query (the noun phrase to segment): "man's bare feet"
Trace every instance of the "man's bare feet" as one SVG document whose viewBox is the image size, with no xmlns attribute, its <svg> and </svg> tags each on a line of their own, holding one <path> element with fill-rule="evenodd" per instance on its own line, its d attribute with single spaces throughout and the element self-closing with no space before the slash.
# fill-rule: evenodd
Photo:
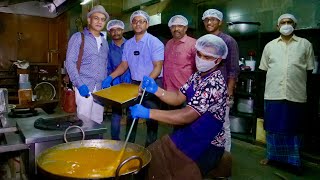
<svg viewBox="0 0 320 180">
<path fill-rule="evenodd" d="M 264 159 L 260 161 L 260 164 L 262 165 L 266 165 L 270 162 L 269 161 L 268 159 Z"/>
</svg>

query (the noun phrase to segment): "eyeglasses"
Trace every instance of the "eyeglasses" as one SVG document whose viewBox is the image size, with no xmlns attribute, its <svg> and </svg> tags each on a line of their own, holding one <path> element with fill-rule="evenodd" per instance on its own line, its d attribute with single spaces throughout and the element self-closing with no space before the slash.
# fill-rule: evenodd
<svg viewBox="0 0 320 180">
<path fill-rule="evenodd" d="M 212 22 L 219 21 L 219 19 L 215 18 L 206 18 L 203 20 L 206 24 L 207 23 L 211 21 Z"/>
<path fill-rule="evenodd" d="M 100 20 L 102 22 L 106 22 L 106 18 L 99 18 L 98 16 L 94 16 L 93 18 L 95 21 L 99 21 Z"/>
<path fill-rule="evenodd" d="M 132 24 L 138 25 L 136 24 L 143 24 L 147 22 L 144 20 L 134 20 L 136 19 L 132 20 Z"/>
</svg>

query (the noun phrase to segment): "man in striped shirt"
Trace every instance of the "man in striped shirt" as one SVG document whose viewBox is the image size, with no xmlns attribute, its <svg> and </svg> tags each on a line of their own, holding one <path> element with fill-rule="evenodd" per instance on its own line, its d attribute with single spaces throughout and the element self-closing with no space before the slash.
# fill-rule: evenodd
<svg viewBox="0 0 320 180">
<path fill-rule="evenodd" d="M 107 69 L 108 45 L 106 40 L 101 32 L 109 18 L 108 14 L 102 6 L 99 5 L 92 8 L 90 12 L 87 15 L 88 27 L 84 28 L 83 32 L 84 36 L 84 46 L 80 69 L 77 69 L 77 64 L 80 47 L 82 40 L 80 32 L 73 34 L 69 41 L 66 59 L 66 68 L 70 78 L 75 88 L 77 111 L 77 115 L 79 119 L 86 121 L 92 120 L 100 124 L 103 120 L 103 115 L 104 107 L 101 105 L 93 101 L 93 97 L 89 94 L 101 89 L 101 83 L 107 75 Z"/>
</svg>

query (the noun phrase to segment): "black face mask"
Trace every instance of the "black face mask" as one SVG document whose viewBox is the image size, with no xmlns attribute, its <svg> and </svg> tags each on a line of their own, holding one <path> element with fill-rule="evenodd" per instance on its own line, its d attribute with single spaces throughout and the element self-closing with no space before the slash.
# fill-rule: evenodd
<svg viewBox="0 0 320 180">
<path fill-rule="evenodd" d="M 138 51 L 134 51 L 134 55 L 136 55 L 136 56 L 140 54 L 140 52 Z"/>
</svg>

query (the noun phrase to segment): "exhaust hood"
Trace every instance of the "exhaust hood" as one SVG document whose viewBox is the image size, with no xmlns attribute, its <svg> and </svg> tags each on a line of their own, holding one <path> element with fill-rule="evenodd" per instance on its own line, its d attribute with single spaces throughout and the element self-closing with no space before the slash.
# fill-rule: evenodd
<svg viewBox="0 0 320 180">
<path fill-rule="evenodd" d="M 186 0 L 185 2 L 181 1 L 167 0 L 156 1 L 152 0 L 149 2 L 158 2 L 154 4 L 145 4 L 142 6 L 134 7 L 124 11 L 123 14 L 120 19 L 125 23 L 125 32 L 131 31 L 132 30 L 129 20 L 130 22 L 130 17 L 133 11 L 140 9 L 148 13 L 150 17 L 150 19 L 149 26 L 162 25 L 167 25 L 168 22 L 172 16 L 179 14 L 184 16 L 188 19 L 189 23 L 189 28 L 194 28 L 195 26 L 195 21 L 196 15 L 195 8 L 190 4 L 192 4 L 191 0 Z"/>
<path fill-rule="evenodd" d="M 0 2 L 0 12 L 6 13 L 17 14 L 36 16 L 51 18 L 57 17 L 59 15 L 67 10 L 71 7 L 77 4 L 79 4 L 80 0 L 71 0 L 73 1 L 67 0 L 40 0 L 36 1 L 26 0 L 8 0 Z"/>
</svg>

